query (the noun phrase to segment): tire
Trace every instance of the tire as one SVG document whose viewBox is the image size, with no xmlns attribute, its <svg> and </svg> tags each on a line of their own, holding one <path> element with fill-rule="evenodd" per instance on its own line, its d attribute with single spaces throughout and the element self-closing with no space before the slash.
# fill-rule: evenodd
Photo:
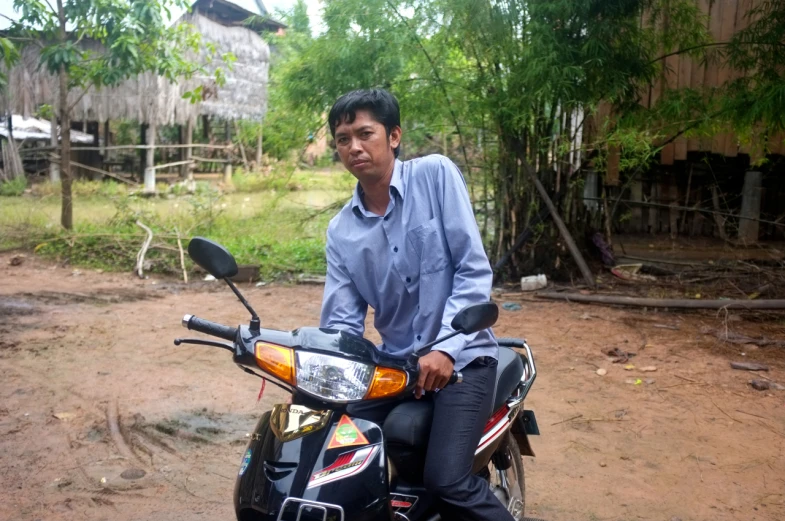
<svg viewBox="0 0 785 521">
<path fill-rule="evenodd" d="M 512 434 L 508 431 L 505 442 L 501 445 L 506 447 L 507 454 L 511 461 L 511 466 L 506 470 L 498 470 L 492 457 L 488 467 L 489 475 L 489 483 L 494 493 L 511 513 L 516 521 L 524 521 L 525 503 L 525 476 L 521 453 L 517 443 Z M 508 484 L 507 490 L 502 485 L 502 479 L 500 474 L 504 475 Z M 518 500 L 513 503 L 513 499 Z"/>
</svg>

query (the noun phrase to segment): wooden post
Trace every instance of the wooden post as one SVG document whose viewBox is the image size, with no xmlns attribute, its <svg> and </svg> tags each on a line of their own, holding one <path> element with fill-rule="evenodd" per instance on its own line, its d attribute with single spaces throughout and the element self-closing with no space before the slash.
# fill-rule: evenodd
<svg viewBox="0 0 785 521">
<path fill-rule="evenodd" d="M 631 207 L 631 225 L 629 229 L 635 233 L 639 232 L 644 228 L 643 223 L 643 215 L 642 208 L 640 205 L 636 204 Z M 643 200 L 642 195 L 643 191 L 642 182 L 639 180 L 634 180 L 630 186 L 631 200 L 639 204 Z"/>
<path fill-rule="evenodd" d="M 153 120 L 147 127 L 145 143 L 147 147 L 145 151 L 144 190 L 142 191 L 146 194 L 154 194 L 156 189 L 156 183 L 154 165 L 154 159 L 156 136 L 156 122 Z"/>
<path fill-rule="evenodd" d="M 657 233 L 658 213 L 658 209 L 654 207 L 647 207 L 648 215 L 648 233 L 653 235 Z M 656 199 L 657 198 L 658 186 L 656 178 L 651 180 L 649 202 L 657 202 Z"/>
<path fill-rule="evenodd" d="M 50 143 L 54 150 L 57 150 L 59 134 L 56 115 L 53 111 L 50 121 L 51 128 Z M 50 160 L 49 170 L 50 182 L 55 183 L 60 183 L 60 168 L 59 161 Z"/>
<path fill-rule="evenodd" d="M 669 184 L 668 188 L 669 190 L 669 228 L 671 240 L 675 240 L 678 234 L 679 211 L 677 207 L 679 203 L 679 197 L 678 186 L 675 177 L 672 172 L 668 174 Z"/>
<path fill-rule="evenodd" d="M 240 133 L 239 129 L 239 125 L 236 120 L 233 121 L 235 133 L 238 137 L 238 143 L 244 167 L 246 174 L 249 170 L 249 166 L 244 145 L 241 139 L 239 139 Z"/>
<path fill-rule="evenodd" d="M 757 242 L 759 235 L 759 222 L 762 190 L 762 173 L 755 171 L 748 171 L 745 175 L 742 197 L 742 203 L 740 215 L 739 232 L 738 236 L 739 240 L 749 244 Z"/>
<path fill-rule="evenodd" d="M 208 115 L 204 115 L 202 116 L 203 128 L 203 136 L 205 140 L 209 142 L 210 141 L 211 133 L 210 117 Z"/>
<path fill-rule="evenodd" d="M 261 167 L 263 150 L 263 122 L 260 122 L 259 125 L 257 142 L 256 155 L 255 162 L 256 160 L 256 169 L 260 171 Z"/>
<path fill-rule="evenodd" d="M 139 168 L 138 173 L 141 180 L 145 179 L 144 178 L 145 167 L 146 159 L 146 151 L 144 148 L 140 148 L 138 152 L 139 154 Z M 139 139 L 140 145 L 146 145 L 148 124 L 142 123 L 140 126 Z"/>
<path fill-rule="evenodd" d="M 227 148 L 225 152 L 227 161 L 224 167 L 224 177 L 223 181 L 225 186 L 232 186 L 232 175 L 231 152 L 231 133 L 229 121 L 227 120 L 225 123 L 225 139 Z"/>
<path fill-rule="evenodd" d="M 102 153 L 104 157 L 104 162 L 110 159 L 111 152 L 108 148 L 111 144 L 111 138 L 110 125 L 109 120 L 104 121 L 103 130 L 104 137 L 103 142 L 103 149 Z"/>
<path fill-rule="evenodd" d="M 194 122 L 189 118 L 186 124 L 184 139 L 186 145 L 191 145 L 193 141 L 193 136 Z M 181 166 L 181 177 L 184 179 L 192 179 L 192 168 L 190 164 L 185 164 Z M 192 148 L 189 146 L 183 149 L 183 155 L 181 159 L 190 161 L 192 156 Z"/>
<path fill-rule="evenodd" d="M 712 192 L 712 200 L 714 212 L 713 215 L 715 221 L 717 232 L 721 239 L 727 240 L 727 236 L 725 230 L 725 217 L 719 214 L 720 210 L 719 195 L 718 187 L 715 183 L 711 188 Z M 745 186 L 746 188 L 746 181 Z"/>
</svg>

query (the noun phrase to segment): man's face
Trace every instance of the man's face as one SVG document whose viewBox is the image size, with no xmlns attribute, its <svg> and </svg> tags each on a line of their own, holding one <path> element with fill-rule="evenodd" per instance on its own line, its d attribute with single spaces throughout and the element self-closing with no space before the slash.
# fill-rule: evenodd
<svg viewBox="0 0 785 521">
<path fill-rule="evenodd" d="M 400 127 L 395 127 L 388 138 L 384 125 L 374 119 L 371 113 L 365 110 L 358 110 L 352 123 L 341 122 L 335 129 L 335 140 L 338 153 L 344 166 L 360 181 L 373 181 L 386 175 L 390 170 L 395 158 L 393 149 L 400 144 L 401 132 Z"/>
</svg>

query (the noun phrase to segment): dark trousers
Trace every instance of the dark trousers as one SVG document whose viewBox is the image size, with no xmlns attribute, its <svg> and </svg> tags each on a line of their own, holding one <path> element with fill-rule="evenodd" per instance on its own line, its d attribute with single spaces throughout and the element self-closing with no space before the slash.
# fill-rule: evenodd
<svg viewBox="0 0 785 521">
<path fill-rule="evenodd" d="M 472 473 L 473 459 L 486 423 L 491 413 L 497 363 L 493 358 L 481 357 L 462 369 L 463 379 L 461 384 L 451 385 L 435 393 L 427 393 L 422 400 L 433 400 L 434 412 L 423 476 L 425 487 L 437 498 L 439 511 L 443 521 L 513 521 L 513 517 L 492 492 L 486 480 Z M 348 408 L 349 413 L 381 424 L 391 409 L 401 401 L 379 404 L 357 403 Z"/>
<path fill-rule="evenodd" d="M 462 369 L 463 380 L 461 384 L 448 386 L 433 395 L 434 414 L 425 464 L 424 486 L 440 500 L 439 510 L 443 520 L 478 521 L 514 521 L 512 516 L 493 493 L 486 480 L 472 473 L 473 459 L 486 423 L 491 413 L 497 361 L 483 356 Z"/>
</svg>

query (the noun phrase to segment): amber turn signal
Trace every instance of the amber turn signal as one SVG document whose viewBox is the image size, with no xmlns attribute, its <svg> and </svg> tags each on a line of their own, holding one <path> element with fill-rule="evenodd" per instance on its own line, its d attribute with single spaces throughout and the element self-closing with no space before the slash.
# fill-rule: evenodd
<svg viewBox="0 0 785 521">
<path fill-rule="evenodd" d="M 407 374 L 403 371 L 396 369 L 385 367 L 376 367 L 370 387 L 364 399 L 374 399 L 394 396 L 400 393 L 406 388 L 407 382 Z"/>
<path fill-rule="evenodd" d="M 260 341 L 255 343 L 255 355 L 258 366 L 263 370 L 285 382 L 296 386 L 295 379 L 294 353 L 292 349 L 278 345 Z"/>
</svg>

